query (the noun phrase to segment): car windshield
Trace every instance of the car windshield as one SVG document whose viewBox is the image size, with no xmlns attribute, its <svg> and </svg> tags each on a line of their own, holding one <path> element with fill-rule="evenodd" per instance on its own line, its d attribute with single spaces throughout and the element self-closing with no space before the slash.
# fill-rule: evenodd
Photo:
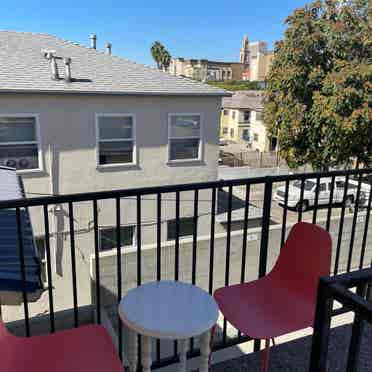
<svg viewBox="0 0 372 372">
<path fill-rule="evenodd" d="M 304 190 L 309 191 L 311 191 L 315 185 L 315 182 L 308 180 L 307 179 L 304 183 Z M 301 187 L 302 181 L 298 180 L 297 180 L 293 182 L 293 186 L 300 189 Z"/>
</svg>

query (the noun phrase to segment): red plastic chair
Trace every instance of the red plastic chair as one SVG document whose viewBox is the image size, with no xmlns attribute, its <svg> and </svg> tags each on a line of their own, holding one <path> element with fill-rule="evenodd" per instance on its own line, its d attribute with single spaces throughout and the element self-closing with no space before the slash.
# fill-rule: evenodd
<svg viewBox="0 0 372 372">
<path fill-rule="evenodd" d="M 214 296 L 222 313 L 229 322 L 244 334 L 253 338 L 265 340 L 265 347 L 262 371 L 266 372 L 268 368 L 269 358 L 270 339 L 298 330 L 308 327 L 313 325 L 315 312 L 318 281 L 320 277 L 329 275 L 330 271 L 332 244 L 331 238 L 328 232 L 316 225 L 308 223 L 300 222 L 293 227 L 281 251 L 278 259 L 272 271 L 263 278 L 247 283 L 229 286 L 216 290 Z"/>
<path fill-rule="evenodd" d="M 17 337 L 8 332 L 4 324 L 0 321 L 0 370 L 6 372 L 117 372 L 124 372 L 110 336 L 102 326 L 96 325 L 81 326 L 81 327 L 48 335 L 27 337 Z"/>
</svg>

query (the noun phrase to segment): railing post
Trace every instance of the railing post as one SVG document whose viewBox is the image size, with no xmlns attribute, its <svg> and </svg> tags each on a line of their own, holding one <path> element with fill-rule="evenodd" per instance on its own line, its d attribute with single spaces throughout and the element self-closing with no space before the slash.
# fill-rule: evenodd
<svg viewBox="0 0 372 372">
<path fill-rule="evenodd" d="M 259 270 L 259 276 L 260 278 L 266 275 L 267 261 L 268 252 L 269 232 L 271 211 L 272 191 L 272 182 L 269 177 L 265 183 L 264 199 L 263 208 L 262 224 L 261 241 L 260 247 Z"/>
<path fill-rule="evenodd" d="M 262 222 L 261 239 L 260 249 L 259 266 L 259 271 L 258 276 L 260 278 L 266 275 L 267 263 L 268 251 L 269 233 L 271 209 L 272 193 L 272 180 L 268 177 L 265 183 L 264 197 L 263 210 Z M 254 351 L 256 352 L 260 350 L 260 340 L 255 340 L 254 347 Z"/>
<path fill-rule="evenodd" d="M 327 363 L 328 345 L 331 317 L 332 303 L 333 301 L 329 298 L 327 288 L 327 283 L 322 277 L 319 282 L 317 296 L 317 301 L 314 324 L 314 331 L 312 341 L 312 346 L 310 360 L 310 367 L 309 372 L 322 372 L 326 370 Z"/>
<path fill-rule="evenodd" d="M 359 314 L 355 312 L 354 322 L 352 328 L 352 332 L 349 349 L 348 355 L 347 366 L 347 372 L 357 372 L 358 368 L 358 364 L 360 353 L 361 340 L 363 331 L 363 320 Z M 356 294 L 363 298 L 365 293 L 365 289 L 366 287 L 365 283 L 358 285 Z"/>
<path fill-rule="evenodd" d="M 371 282 L 367 284 L 366 299 L 370 301 L 372 301 L 372 282 Z M 371 262 L 370 266 L 372 269 L 372 259 Z"/>
</svg>

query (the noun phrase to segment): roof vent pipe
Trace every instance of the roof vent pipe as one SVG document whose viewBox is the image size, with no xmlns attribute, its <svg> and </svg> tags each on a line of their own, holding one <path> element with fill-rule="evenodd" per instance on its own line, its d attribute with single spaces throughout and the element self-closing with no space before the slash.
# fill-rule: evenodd
<svg viewBox="0 0 372 372">
<path fill-rule="evenodd" d="M 64 58 L 63 61 L 65 65 L 65 79 L 67 82 L 71 82 L 71 58 Z"/>
<path fill-rule="evenodd" d="M 112 51 L 112 45 L 111 43 L 107 43 L 106 46 L 106 53 L 109 55 L 111 55 Z"/>
<path fill-rule="evenodd" d="M 91 43 L 91 48 L 96 49 L 97 34 L 96 36 L 96 34 L 92 34 L 90 37 Z"/>
<path fill-rule="evenodd" d="M 52 79 L 55 80 L 59 80 L 59 76 L 57 62 L 57 58 L 55 55 L 55 51 L 47 50 L 43 51 L 42 52 L 42 53 L 47 60 L 48 60 L 52 71 Z"/>
<path fill-rule="evenodd" d="M 52 71 L 52 79 L 57 80 L 59 80 L 59 76 L 57 63 L 56 58 L 55 56 L 51 56 L 50 63 Z"/>
</svg>

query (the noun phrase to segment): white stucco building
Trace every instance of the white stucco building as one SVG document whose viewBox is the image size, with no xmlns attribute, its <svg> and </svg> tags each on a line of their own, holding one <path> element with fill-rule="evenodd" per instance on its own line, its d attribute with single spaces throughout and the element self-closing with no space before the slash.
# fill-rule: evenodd
<svg viewBox="0 0 372 372">
<path fill-rule="evenodd" d="M 0 165 L 15 167 L 23 177 L 27 198 L 42 195 L 75 193 L 217 180 L 219 118 L 222 96 L 226 95 L 225 91 L 138 64 L 96 49 L 96 43 L 87 47 L 45 34 L 0 31 Z M 63 265 L 64 260 L 69 260 L 68 217 L 68 205 L 61 205 L 49 209 L 53 266 L 59 277 L 70 276 L 71 265 Z M 88 272 L 88 257 L 94 250 L 92 204 L 80 203 L 74 210 L 79 272 Z M 115 224 L 114 199 L 98 205 L 99 241 L 101 251 L 115 248 Z M 122 200 L 122 246 L 136 246 L 136 200 Z M 142 200 L 143 235 L 143 244 L 155 242 L 155 200 Z M 170 195 L 163 204 L 162 236 L 164 240 L 172 240 L 174 233 L 174 195 Z M 192 228 L 192 204 L 189 195 L 181 195 L 181 231 L 187 236 Z M 44 222 L 41 208 L 35 208 L 30 211 L 35 234 L 39 240 L 40 250 L 43 255 Z M 209 195 L 201 195 L 206 209 L 210 210 Z M 203 202 L 198 211 L 203 215 Z M 200 223 L 201 229 L 208 224 Z"/>
</svg>

